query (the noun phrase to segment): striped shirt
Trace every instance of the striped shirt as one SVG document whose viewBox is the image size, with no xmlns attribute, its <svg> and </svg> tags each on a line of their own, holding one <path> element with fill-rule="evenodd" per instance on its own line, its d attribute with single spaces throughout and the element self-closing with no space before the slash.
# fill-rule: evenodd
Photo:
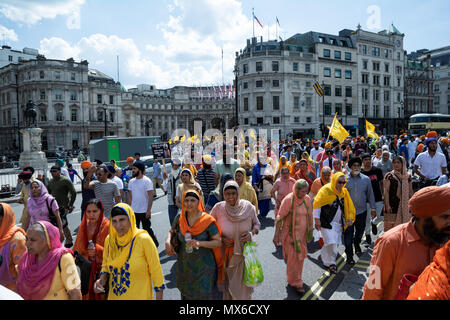
<svg viewBox="0 0 450 320">
<path fill-rule="evenodd" d="M 214 191 L 216 187 L 215 184 L 215 174 L 213 170 L 206 170 L 202 167 L 198 172 L 196 177 L 198 180 L 200 184 L 202 190 L 205 195 L 209 195 L 212 191 Z"/>
<path fill-rule="evenodd" d="M 110 180 L 105 183 L 101 183 L 100 181 L 93 181 L 91 182 L 94 186 L 95 197 L 101 201 L 103 205 L 104 209 L 104 215 L 109 219 L 111 211 L 115 204 L 115 198 L 113 197 L 120 196 L 120 193 L 116 183 Z"/>
</svg>

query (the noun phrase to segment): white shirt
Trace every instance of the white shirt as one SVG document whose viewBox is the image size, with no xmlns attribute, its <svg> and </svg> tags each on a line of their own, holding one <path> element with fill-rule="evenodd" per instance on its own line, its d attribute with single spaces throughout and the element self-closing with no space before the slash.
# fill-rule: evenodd
<svg viewBox="0 0 450 320">
<path fill-rule="evenodd" d="M 135 213 L 146 213 L 148 208 L 149 197 L 148 196 L 148 191 L 153 191 L 153 184 L 151 180 L 144 175 L 142 179 L 133 178 L 129 183 L 129 191 L 131 191 L 132 196 L 132 200 L 131 207 Z"/>
<path fill-rule="evenodd" d="M 445 156 L 441 153 L 437 152 L 433 157 L 430 156 L 428 151 L 420 153 L 415 160 L 414 165 L 420 167 L 420 172 L 426 177 L 430 179 L 434 179 L 440 177 L 442 174 L 442 168 L 446 168 L 447 164 Z"/>
<path fill-rule="evenodd" d="M 123 181 L 119 178 L 116 176 L 114 176 L 111 180 L 115 183 L 116 183 L 117 186 L 119 190 L 123 190 L 124 188 Z"/>
<path fill-rule="evenodd" d="M 311 149 L 310 154 L 312 160 L 316 161 L 317 156 L 320 152 L 324 151 L 324 149 L 320 147 L 317 150 L 314 148 Z M 288 160 L 290 160 L 289 158 Z"/>
<path fill-rule="evenodd" d="M 64 177 L 65 176 L 70 179 L 70 177 L 67 169 L 66 169 L 62 167 L 61 168 L 61 173 Z"/>
<path fill-rule="evenodd" d="M 418 144 L 416 141 L 412 142 L 410 141 L 407 145 L 408 152 L 409 154 L 409 158 L 412 158 L 415 154 L 416 149 Z"/>
</svg>

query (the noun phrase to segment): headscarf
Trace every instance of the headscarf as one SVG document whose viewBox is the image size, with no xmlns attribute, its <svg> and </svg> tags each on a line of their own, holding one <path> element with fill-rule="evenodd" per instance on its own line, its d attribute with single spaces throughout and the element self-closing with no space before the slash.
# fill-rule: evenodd
<svg viewBox="0 0 450 320">
<path fill-rule="evenodd" d="M 422 189 L 415 193 L 409 201 L 409 210 L 413 213 L 415 217 L 420 218 L 427 218 L 440 215 L 450 209 L 450 187 L 444 187 L 431 186 Z"/>
<path fill-rule="evenodd" d="M 125 235 L 121 236 L 118 234 L 112 223 L 110 225 L 110 230 L 108 238 L 109 249 L 108 252 L 104 252 L 104 258 L 103 256 L 104 265 L 109 269 L 110 267 L 119 269 L 123 267 L 130 253 L 131 244 L 134 238 L 143 233 L 148 232 L 137 228 L 135 215 L 133 210 L 128 204 L 120 203 L 116 205 L 113 208 L 120 207 L 128 217 L 130 222 L 130 227 L 128 231 Z"/>
<path fill-rule="evenodd" d="M 398 156 L 402 164 L 402 172 L 400 173 L 394 170 L 388 173 L 392 177 L 397 180 L 398 184 L 397 191 L 397 197 L 400 201 L 395 224 L 398 225 L 410 220 L 411 216 L 410 211 L 409 213 L 408 203 L 410 196 L 409 180 L 410 176 L 408 172 L 406 160 L 402 156 Z"/>
<path fill-rule="evenodd" d="M 246 171 L 244 168 L 240 168 L 236 169 L 234 178 L 236 178 L 236 174 L 239 172 L 240 173 L 244 176 L 243 182 L 240 187 L 240 198 L 245 199 L 249 201 L 255 206 L 257 212 L 258 210 L 258 202 L 255 190 L 249 182 L 247 182 L 247 178 Z"/>
<path fill-rule="evenodd" d="M 49 198 L 53 198 L 48 192 L 47 188 L 45 186 L 41 181 L 37 180 L 36 181 L 32 181 L 30 185 L 30 190 L 33 184 L 38 184 L 40 189 L 40 196 L 38 197 L 32 197 L 34 196 L 30 193 L 29 198 L 27 204 L 27 209 L 31 216 L 36 215 L 42 210 L 47 210 L 47 206 L 48 200 Z"/>
<path fill-rule="evenodd" d="M 278 172 L 276 173 L 279 173 L 283 167 L 288 167 L 289 169 L 289 166 L 286 156 L 282 155 L 280 158 L 278 168 Z M 281 161 L 284 158 L 286 161 L 284 165 L 283 165 Z"/>
<path fill-rule="evenodd" d="M 311 158 L 308 152 L 306 151 L 302 153 L 302 159 L 306 159 L 309 163 L 312 166 L 316 165 L 315 164 L 313 160 Z"/>
<path fill-rule="evenodd" d="M 26 300 L 42 300 L 49 292 L 53 279 L 55 271 L 63 254 L 68 253 L 73 254 L 72 250 L 62 247 L 60 240 L 60 233 L 58 229 L 49 222 L 45 221 L 39 221 L 38 223 L 43 227 L 48 247 L 50 250 L 42 262 L 38 263 L 38 256 L 27 252 L 23 255 L 19 262 L 18 269 L 17 292 Z"/>
<path fill-rule="evenodd" d="M 332 171 L 331 167 L 327 166 L 326 166 L 322 167 L 322 168 L 320 172 L 320 177 L 322 185 L 323 186 L 327 184 L 329 183 L 324 179 L 323 172 L 325 171 L 329 171 L 331 174 L 332 177 Z M 330 178 L 331 180 L 331 177 Z"/>
<path fill-rule="evenodd" d="M 301 162 L 297 161 L 296 162 L 291 164 L 290 167 L 290 175 L 293 179 L 294 178 L 297 171 L 295 168 L 295 165 L 300 163 Z"/>
<path fill-rule="evenodd" d="M 3 208 L 3 217 L 2 221 L 0 225 L 0 249 L 7 243 L 8 243 L 11 239 L 17 232 L 21 232 L 26 235 L 25 231 L 21 228 L 17 227 L 15 224 L 15 215 L 10 205 L 5 203 L 0 203 Z"/>
<path fill-rule="evenodd" d="M 343 185 L 341 192 L 338 192 L 336 187 L 338 181 L 340 177 L 344 176 L 347 184 L 347 177 L 341 172 L 337 172 L 332 177 L 331 182 L 322 187 L 316 197 L 313 204 L 313 208 L 317 209 L 329 204 L 333 203 L 337 198 L 335 197 L 344 198 L 344 211 L 345 219 L 355 221 L 356 214 L 356 210 L 354 206 L 353 202 L 347 189 L 345 188 L 346 184 Z M 344 230 L 348 227 L 345 225 Z"/>
<path fill-rule="evenodd" d="M 450 300 L 450 285 L 449 281 L 450 277 L 450 241 L 448 241 L 444 247 L 436 251 L 433 261 L 421 274 L 411 290 L 406 300 Z"/>
<path fill-rule="evenodd" d="M 303 162 L 307 164 L 309 173 L 311 173 L 312 178 L 311 179 L 308 175 L 308 172 L 303 171 L 303 170 L 301 167 L 297 172 L 295 178 L 295 179 L 300 180 L 298 179 L 303 179 L 307 181 L 310 187 L 312 186 L 312 184 L 316 178 L 316 176 L 314 172 L 309 164 L 307 160 L 303 159 L 299 163 Z"/>
</svg>

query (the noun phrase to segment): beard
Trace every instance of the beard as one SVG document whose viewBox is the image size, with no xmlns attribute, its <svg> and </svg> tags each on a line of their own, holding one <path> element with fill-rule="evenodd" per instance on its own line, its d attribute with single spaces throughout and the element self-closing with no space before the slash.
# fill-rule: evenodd
<svg viewBox="0 0 450 320">
<path fill-rule="evenodd" d="M 445 244 L 450 238 L 450 227 L 445 228 L 440 230 L 437 229 L 434 222 L 431 218 L 426 218 L 424 223 L 423 228 L 424 235 L 428 238 L 435 244 L 440 246 L 441 245 Z"/>
<path fill-rule="evenodd" d="M 140 172 L 139 171 L 135 173 L 132 173 L 132 177 L 135 178 L 137 178 L 138 177 Z"/>
</svg>

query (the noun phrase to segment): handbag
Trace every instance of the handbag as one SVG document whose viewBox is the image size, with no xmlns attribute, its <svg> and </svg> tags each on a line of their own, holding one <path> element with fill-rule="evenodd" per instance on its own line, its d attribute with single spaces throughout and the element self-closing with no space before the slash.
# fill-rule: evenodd
<svg viewBox="0 0 450 320">
<path fill-rule="evenodd" d="M 170 230 L 171 235 L 170 239 L 170 243 L 176 253 L 179 253 L 180 247 L 181 246 L 180 241 L 178 238 L 178 231 L 180 230 L 179 223 L 179 216 L 178 216 L 175 221 L 175 230 Z"/>
<path fill-rule="evenodd" d="M 75 263 L 81 272 L 80 276 L 81 284 L 81 291 L 82 295 L 85 295 L 89 293 L 89 287 L 91 271 L 92 266 L 92 262 L 85 258 L 82 254 L 75 250 L 74 255 L 75 259 Z"/>
</svg>

